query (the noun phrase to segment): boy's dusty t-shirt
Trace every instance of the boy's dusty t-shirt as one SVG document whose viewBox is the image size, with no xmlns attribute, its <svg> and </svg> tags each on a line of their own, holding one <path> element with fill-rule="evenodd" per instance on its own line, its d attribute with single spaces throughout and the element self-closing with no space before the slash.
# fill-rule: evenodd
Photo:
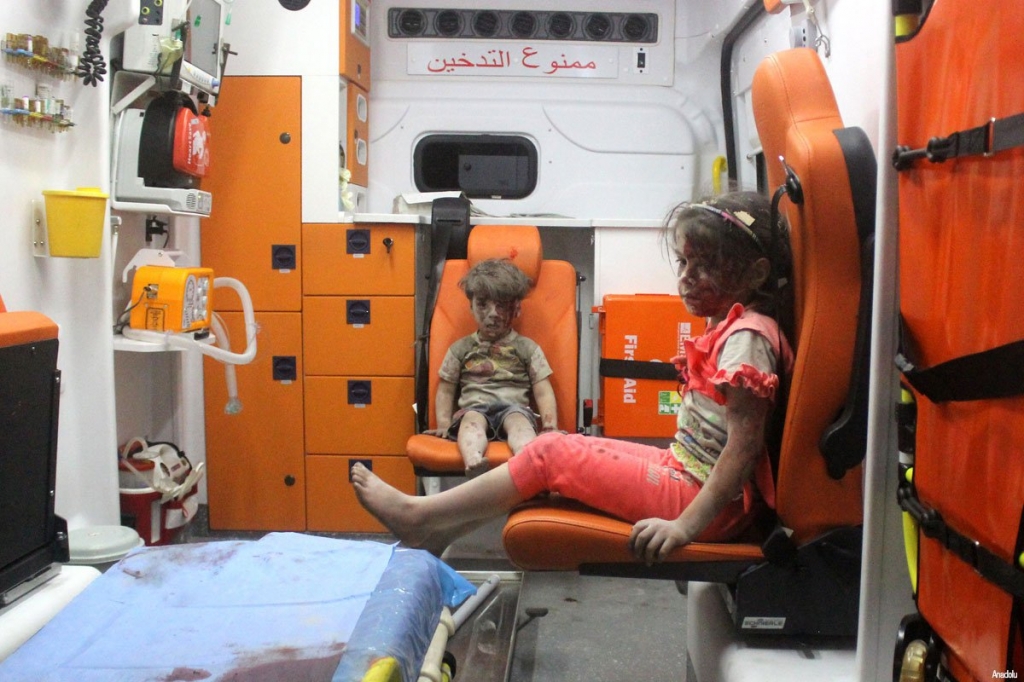
<svg viewBox="0 0 1024 682">
<path fill-rule="evenodd" d="M 438 372 L 441 379 L 459 385 L 460 391 L 458 403 L 459 409 L 477 405 L 499 402 L 528 406 L 531 387 L 536 383 L 550 376 L 553 372 L 540 346 L 532 340 L 513 330 L 503 338 L 494 342 L 488 342 L 480 339 L 477 332 L 457 340 L 448 350 Z"/>
</svg>

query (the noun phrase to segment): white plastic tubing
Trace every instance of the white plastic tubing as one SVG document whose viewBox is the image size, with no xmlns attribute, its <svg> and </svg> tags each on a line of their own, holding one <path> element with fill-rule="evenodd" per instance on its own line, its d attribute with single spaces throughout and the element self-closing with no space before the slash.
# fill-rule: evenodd
<svg viewBox="0 0 1024 682">
<path fill-rule="evenodd" d="M 234 353 L 229 350 L 203 343 L 194 339 L 188 334 L 181 334 L 124 328 L 123 333 L 126 338 L 156 343 L 165 343 L 169 346 L 186 350 L 196 350 L 226 364 L 247 364 L 254 359 L 257 351 L 256 336 L 257 328 L 251 298 L 247 290 L 238 279 L 224 277 L 214 278 L 214 288 L 225 287 L 233 289 L 237 292 L 242 303 L 246 334 L 246 349 L 240 353 Z"/>
</svg>

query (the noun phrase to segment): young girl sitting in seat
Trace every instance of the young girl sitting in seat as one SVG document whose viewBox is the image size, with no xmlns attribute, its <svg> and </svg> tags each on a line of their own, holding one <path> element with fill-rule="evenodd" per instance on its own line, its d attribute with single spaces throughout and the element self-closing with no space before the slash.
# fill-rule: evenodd
<svg viewBox="0 0 1024 682">
<path fill-rule="evenodd" d="M 683 203 L 674 209 L 667 223 L 667 240 L 678 265 L 678 291 L 689 312 L 709 319 L 705 334 L 685 343 L 685 355 L 675 359 L 683 386 L 676 438 L 669 448 L 573 434 L 552 433 L 539 436 L 507 463 L 440 494 L 418 497 L 405 495 L 356 463 L 351 478 L 361 504 L 405 544 L 438 552 L 461 535 L 506 512 L 523 501 L 548 492 L 572 499 L 634 524 L 629 541 L 633 554 L 648 563 L 665 559 L 674 549 L 695 541 L 727 541 L 742 533 L 775 498 L 765 435 L 779 390 L 792 368 L 792 353 L 779 325 L 781 293 L 790 269 L 789 235 L 783 224 L 772 225 L 770 201 L 756 192 L 726 194 L 700 203 Z"/>
</svg>

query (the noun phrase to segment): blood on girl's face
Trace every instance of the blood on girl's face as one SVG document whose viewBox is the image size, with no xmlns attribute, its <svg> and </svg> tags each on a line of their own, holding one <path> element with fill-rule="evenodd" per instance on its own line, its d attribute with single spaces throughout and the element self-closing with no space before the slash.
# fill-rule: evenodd
<svg viewBox="0 0 1024 682">
<path fill-rule="evenodd" d="M 722 291 L 712 270 L 713 264 L 706 254 L 692 248 L 688 242 L 684 240 L 681 249 L 676 248 L 675 255 L 677 261 L 678 291 L 688 311 L 695 316 L 710 318 L 713 323 L 723 319 L 736 300 L 734 295 Z"/>
</svg>

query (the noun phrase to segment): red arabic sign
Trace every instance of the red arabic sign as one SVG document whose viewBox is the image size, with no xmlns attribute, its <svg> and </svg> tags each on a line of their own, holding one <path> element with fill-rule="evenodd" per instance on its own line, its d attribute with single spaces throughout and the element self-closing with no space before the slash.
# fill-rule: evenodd
<svg viewBox="0 0 1024 682">
<path fill-rule="evenodd" d="M 408 75 L 463 76 L 485 77 L 490 76 L 598 78 L 618 78 L 618 48 L 611 46 L 585 45 L 485 43 L 481 41 L 469 42 L 409 43 L 407 69 Z"/>
</svg>

